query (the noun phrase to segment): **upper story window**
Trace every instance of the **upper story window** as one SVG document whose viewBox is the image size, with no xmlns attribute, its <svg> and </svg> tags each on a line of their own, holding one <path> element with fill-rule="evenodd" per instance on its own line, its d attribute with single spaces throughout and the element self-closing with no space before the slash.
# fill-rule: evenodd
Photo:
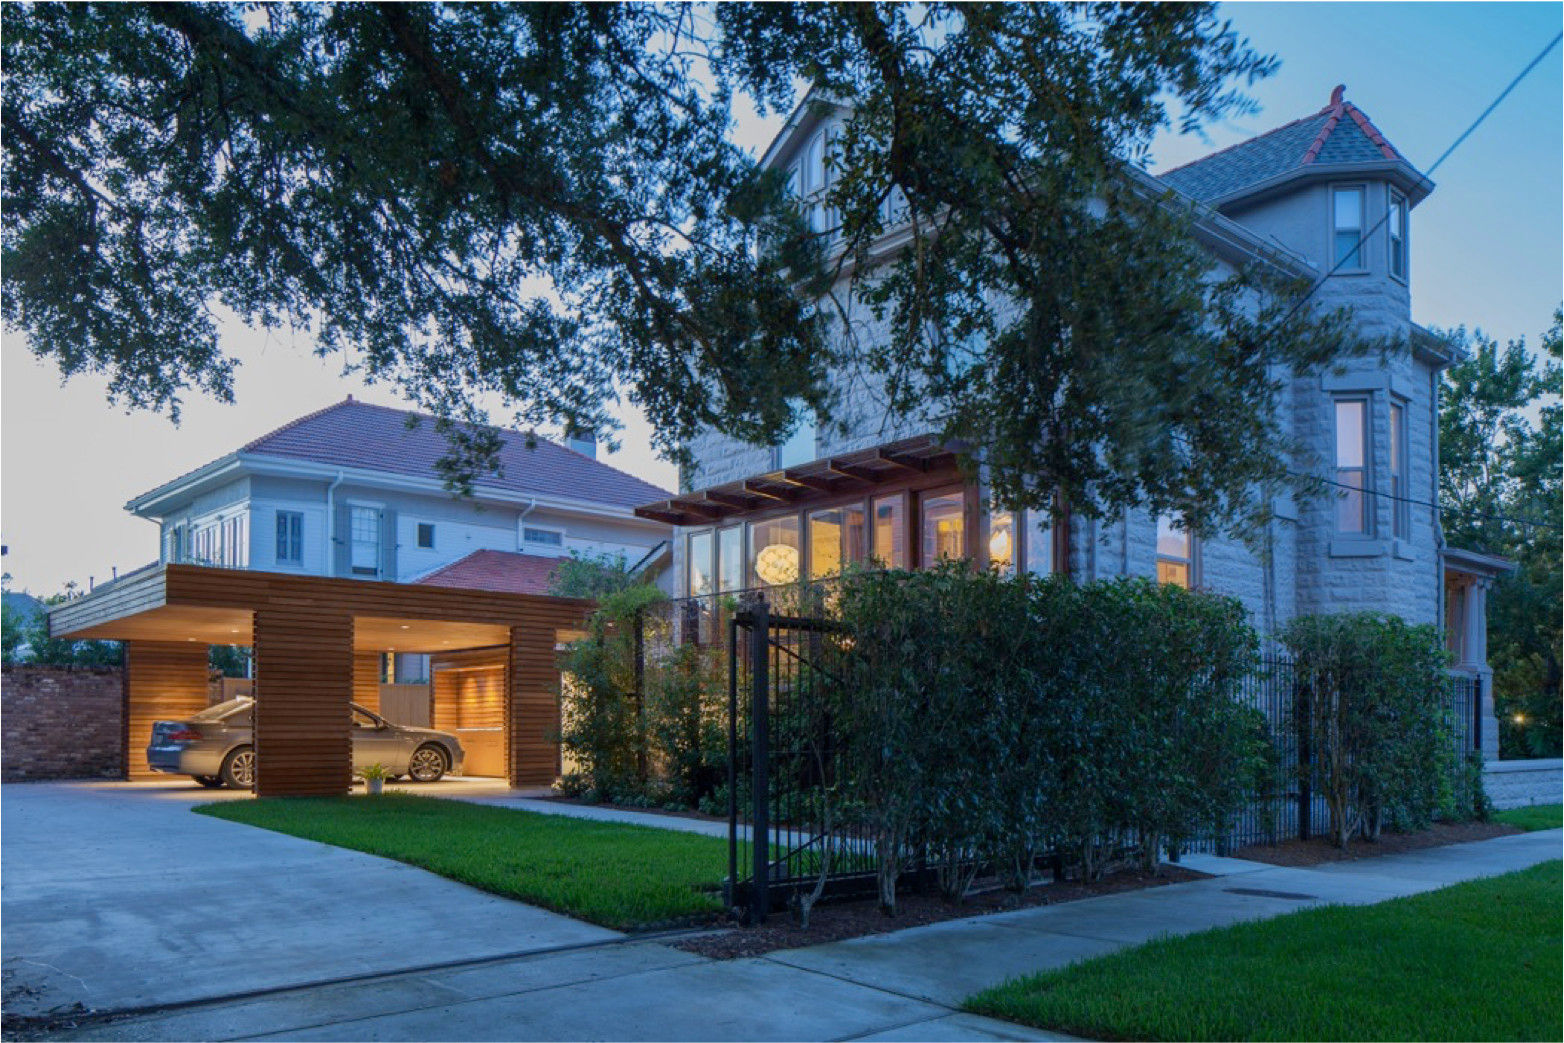
<svg viewBox="0 0 1564 1043">
<path fill-rule="evenodd" d="M 774 470 L 801 465 L 815 459 L 818 424 L 813 412 L 805 409 L 795 409 L 801 415 L 796 427 L 786 440 L 774 447 L 772 453 Z"/>
<path fill-rule="evenodd" d="M 828 125 L 818 129 L 800 149 L 789 171 L 789 183 L 792 193 L 804 206 L 809 227 L 816 233 L 835 233 L 838 220 L 834 210 L 820 198 L 829 188 L 831 181 L 832 150 L 835 139 L 834 127 Z"/>
<path fill-rule="evenodd" d="M 1363 269 L 1363 261 L 1361 245 L 1364 231 L 1365 191 L 1362 186 L 1335 187 L 1332 191 L 1333 265 L 1346 270 Z"/>
<path fill-rule="evenodd" d="M 536 548 L 563 548 L 564 534 L 561 530 L 533 527 L 523 527 L 523 543 L 528 546 Z"/>
<path fill-rule="evenodd" d="M 276 511 L 276 547 L 275 556 L 277 564 L 290 565 L 303 565 L 303 513 L 295 511 Z"/>
<path fill-rule="evenodd" d="M 351 506 L 350 511 L 350 568 L 354 575 L 374 576 L 379 573 L 381 542 L 380 537 L 380 512 L 378 508 L 363 506 Z"/>
<path fill-rule="evenodd" d="M 1157 520 L 1157 554 L 1156 559 L 1157 579 L 1159 583 L 1175 585 L 1190 589 L 1194 582 L 1195 541 L 1193 535 L 1186 530 L 1181 516 L 1158 515 Z"/>
<path fill-rule="evenodd" d="M 687 596 L 702 596 L 713 592 L 713 533 L 709 530 L 689 535 L 687 547 Z"/>
<path fill-rule="evenodd" d="M 988 563 L 1006 576 L 1015 574 L 1019 548 L 1019 532 L 1014 511 L 995 508 L 989 515 L 988 554 Z"/>
<path fill-rule="evenodd" d="M 1408 491 L 1407 428 L 1405 403 L 1393 401 L 1390 406 L 1389 451 L 1390 490 L 1392 500 L 1393 534 L 1396 538 L 1408 539 L 1410 526 L 1410 505 L 1407 498 Z"/>
<path fill-rule="evenodd" d="M 1407 235 L 1408 206 L 1405 196 L 1392 189 L 1389 196 L 1389 209 L 1387 217 L 1387 224 L 1389 247 L 1389 268 L 1391 275 L 1399 279 L 1406 280 L 1408 270 Z"/>
<path fill-rule="evenodd" d="M 435 545 L 435 525 L 431 523 L 418 523 L 416 534 L 417 547 L 424 549 L 433 549 Z"/>
<path fill-rule="evenodd" d="M 1366 399 L 1338 399 L 1335 403 L 1335 456 L 1336 530 L 1348 534 L 1367 534 L 1370 530 L 1368 510 L 1367 484 L 1369 452 L 1368 403 Z"/>
</svg>

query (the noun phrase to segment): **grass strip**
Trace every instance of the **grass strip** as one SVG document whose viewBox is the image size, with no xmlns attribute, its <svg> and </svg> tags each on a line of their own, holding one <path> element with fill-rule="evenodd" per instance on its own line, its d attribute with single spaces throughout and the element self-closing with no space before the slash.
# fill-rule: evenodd
<svg viewBox="0 0 1564 1043">
<path fill-rule="evenodd" d="M 1013 980 L 969 998 L 965 1009 L 1042 1028 L 1097 1039 L 1208 1040 L 1558 1040 L 1561 1036 L 1561 862 L 1554 861 L 1518 872 L 1369 906 L 1330 906 L 1151 943 L 1046 973 Z"/>
<path fill-rule="evenodd" d="M 1564 827 L 1564 804 L 1550 804 L 1515 808 L 1495 812 L 1492 817 L 1496 821 L 1512 825 L 1527 831 L 1537 831 Z"/>
<path fill-rule="evenodd" d="M 379 797 L 273 798 L 217 803 L 195 808 L 198 813 L 401 861 L 501 896 L 513 898 L 615 929 L 632 930 L 664 926 L 722 911 L 721 899 L 707 889 L 717 887 L 726 872 L 726 841 L 717 838 L 638 825 L 591 821 L 415 795 L 387 794 Z"/>
</svg>

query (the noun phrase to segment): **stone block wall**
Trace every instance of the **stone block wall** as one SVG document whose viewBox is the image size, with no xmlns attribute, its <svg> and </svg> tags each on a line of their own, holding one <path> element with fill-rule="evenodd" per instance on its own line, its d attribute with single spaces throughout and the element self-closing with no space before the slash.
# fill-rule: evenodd
<svg viewBox="0 0 1564 1043">
<path fill-rule="evenodd" d="M 124 777 L 123 732 L 124 674 L 122 667 L 98 668 L 7 665 L 0 676 L 0 778 L 7 782 L 37 780 Z"/>
<path fill-rule="evenodd" d="M 1485 766 L 1485 790 L 1494 807 L 1501 810 L 1538 804 L 1558 804 L 1564 797 L 1564 762 L 1559 759 L 1539 759 L 1535 760 L 1502 761 L 1490 760 Z"/>
</svg>

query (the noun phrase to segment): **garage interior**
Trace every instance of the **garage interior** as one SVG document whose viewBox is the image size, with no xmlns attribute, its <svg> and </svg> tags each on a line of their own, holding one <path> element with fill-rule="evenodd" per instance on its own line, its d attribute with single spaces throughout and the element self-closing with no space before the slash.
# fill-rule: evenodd
<svg viewBox="0 0 1564 1043">
<path fill-rule="evenodd" d="M 380 657 L 388 652 L 431 655 L 430 727 L 458 735 L 466 752 L 463 774 L 502 776 L 513 788 L 549 785 L 560 772 L 557 645 L 576 636 L 591 604 L 576 599 L 180 565 L 162 565 L 60 606 L 50 613 L 51 636 L 123 641 L 126 649 L 125 761 L 131 780 L 165 777 L 149 770 L 144 753 L 154 720 L 185 717 L 208 706 L 208 648 L 212 645 L 250 645 L 254 653 L 256 788 L 258 796 L 341 795 L 352 785 L 349 701 L 380 711 Z"/>
</svg>

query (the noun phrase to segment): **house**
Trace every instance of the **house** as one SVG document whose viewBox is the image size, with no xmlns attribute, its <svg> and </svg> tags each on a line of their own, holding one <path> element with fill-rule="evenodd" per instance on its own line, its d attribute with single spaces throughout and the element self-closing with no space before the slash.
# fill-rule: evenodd
<svg viewBox="0 0 1564 1043">
<path fill-rule="evenodd" d="M 1440 370 L 1451 361 L 1450 348 L 1411 320 L 1412 213 L 1434 187 L 1337 87 L 1321 110 L 1157 177 L 1143 175 L 1148 187 L 1190 200 L 1201 214 L 1195 229 L 1218 275 L 1257 260 L 1311 281 L 1336 268 L 1315 294 L 1322 308 L 1350 307 L 1365 335 L 1403 335 L 1412 349 L 1398 358 L 1356 358 L 1325 373 L 1289 379 L 1282 401 L 1282 428 L 1302 449 L 1294 467 L 1333 482 L 1334 495 L 1302 501 L 1280 498 L 1258 548 L 1232 539 L 1196 540 L 1173 519 L 1134 509 L 1107 521 L 1072 517 L 1067 508 L 1018 515 L 992 508 L 982 483 L 962 479 L 953 453 L 930 436 L 926 418 L 888 415 L 874 400 L 872 374 L 833 374 L 843 431 L 805 424 L 783 445 L 757 447 L 710 431 L 694 439 L 681 495 L 642 504 L 638 515 L 679 526 L 674 580 L 682 595 L 699 596 L 830 576 L 848 562 L 877 559 L 893 566 L 918 567 L 945 558 L 1087 579 L 1141 575 L 1236 596 L 1267 635 L 1298 614 L 1378 610 L 1458 633 L 1462 668 L 1486 682 L 1489 670 L 1481 657 L 1481 591 L 1498 566 L 1446 548 L 1437 509 L 1437 396 Z M 806 98 L 768 150 L 763 162 L 786 171 L 806 197 L 827 183 L 826 153 L 842 110 Z M 1496 755 L 1490 695 L 1484 744 Z M 907 233 L 888 220 L 887 239 Z"/>
<path fill-rule="evenodd" d="M 657 574 L 669 556 L 669 527 L 633 514 L 633 506 L 667 491 L 597 460 L 592 439 L 573 439 L 567 447 L 521 432 L 502 430 L 498 472 L 478 476 L 470 497 L 457 497 L 444 487 L 436 463 L 449 449 L 432 418 L 349 398 L 294 420 L 205 465 L 130 500 L 125 509 L 159 525 L 160 563 L 197 564 L 314 576 L 356 578 L 527 594 L 545 594 L 558 559 L 573 553 L 622 557 L 627 567 Z M 392 671 L 397 679 L 420 680 L 427 676 L 427 658 L 403 655 Z"/>
</svg>

